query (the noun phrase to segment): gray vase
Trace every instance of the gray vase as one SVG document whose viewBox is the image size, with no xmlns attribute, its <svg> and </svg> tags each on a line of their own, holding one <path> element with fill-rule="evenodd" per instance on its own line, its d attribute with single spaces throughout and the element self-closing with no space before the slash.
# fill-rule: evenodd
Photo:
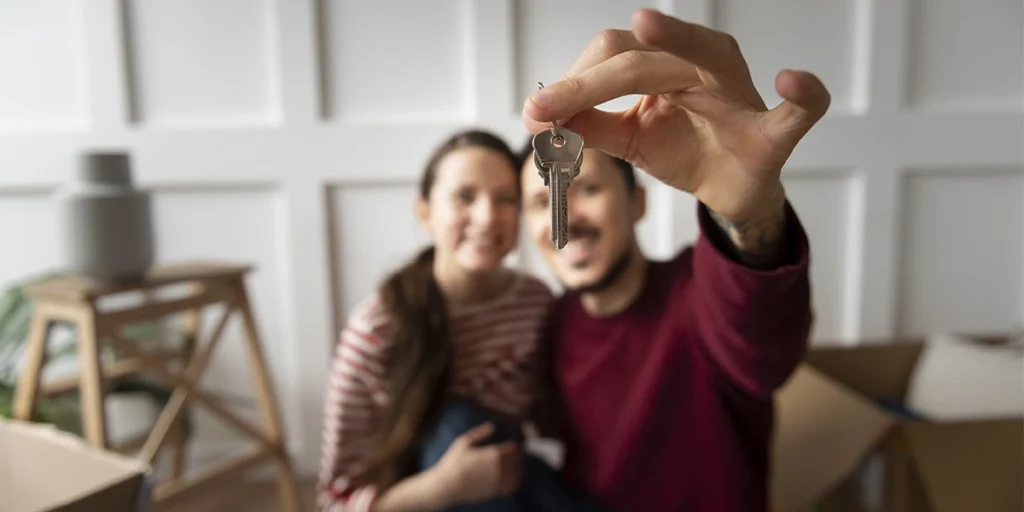
<svg viewBox="0 0 1024 512">
<path fill-rule="evenodd" d="M 128 281 L 141 278 L 152 266 L 154 259 L 154 248 L 150 197 L 148 192 L 133 188 L 129 155 L 122 153 L 85 153 L 81 158 L 74 180 L 57 192 L 57 197 L 65 259 L 70 271 L 104 281 Z"/>
</svg>

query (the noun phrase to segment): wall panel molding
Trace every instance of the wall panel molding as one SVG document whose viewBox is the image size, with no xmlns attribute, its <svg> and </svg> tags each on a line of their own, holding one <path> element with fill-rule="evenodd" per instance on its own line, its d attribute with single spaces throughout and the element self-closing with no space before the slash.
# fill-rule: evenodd
<svg viewBox="0 0 1024 512">
<path fill-rule="evenodd" d="M 212 258 L 237 256 L 271 263 L 260 279 L 260 300 L 272 318 L 274 365 L 299 468 L 311 474 L 318 465 L 321 401 L 332 346 L 345 309 L 372 284 L 388 254 L 396 264 L 421 239 L 412 225 L 411 192 L 428 155 L 449 133 L 471 126 L 494 130 L 516 149 L 528 139 L 519 115 L 526 94 L 562 75 L 601 28 L 628 28 L 632 9 L 651 4 L 690 21 L 736 32 L 763 98 L 774 107 L 774 76 L 781 67 L 809 68 L 824 78 L 835 94 L 833 108 L 795 149 L 782 174 L 811 230 L 820 303 L 827 313 L 816 336 L 823 342 L 849 343 L 936 328 L 1004 328 L 1024 317 L 1024 298 L 996 290 L 1001 306 L 981 311 L 969 297 L 963 310 L 950 314 L 955 287 L 981 297 L 1000 275 L 1024 289 L 1019 253 L 1024 227 L 1008 218 L 1006 228 L 990 223 L 996 205 L 1020 209 L 1024 130 L 1021 6 L 1016 3 L 994 0 L 966 5 L 956 0 L 847 0 L 810 7 L 788 0 L 770 8 L 732 0 L 583 1 L 457 0 L 404 5 L 334 0 L 230 0 L 213 4 L 196 0 L 50 0 L 0 3 L 0 66 L 18 71 L 0 83 L 0 211 L 0 230 L 22 247 L 0 266 L 0 279 L 9 281 L 57 261 L 48 196 L 73 176 L 79 153 L 91 150 L 124 150 L 131 154 L 136 182 L 169 202 L 170 227 L 160 228 L 183 251 Z M 650 196 L 648 216 L 638 230 L 654 257 L 667 257 L 696 238 L 695 199 L 644 177 Z M 509 262 L 557 284 L 524 236 Z M 224 218 L 241 234 L 237 247 L 222 246 L 214 220 Z M 972 261 L 981 261 L 977 280 L 935 274 L 948 267 L 962 274 Z M 998 247 L 1003 256 L 952 247 L 949 240 Z M 368 238 L 383 230 L 391 240 L 377 245 Z M 631 105 L 631 98 L 601 106 L 609 110 Z M 221 206 L 248 216 L 217 213 Z M 807 22 L 816 12 L 824 22 Z"/>
</svg>

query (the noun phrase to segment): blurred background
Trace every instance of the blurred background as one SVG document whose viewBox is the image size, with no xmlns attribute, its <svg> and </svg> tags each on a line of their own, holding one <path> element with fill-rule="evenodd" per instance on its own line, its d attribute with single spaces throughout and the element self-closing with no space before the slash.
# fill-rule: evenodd
<svg viewBox="0 0 1024 512">
<path fill-rule="evenodd" d="M 340 0 L 0 0 L 0 271 L 0 285 L 10 287 L 65 265 L 52 195 L 72 177 L 84 150 L 127 151 L 136 185 L 152 193 L 156 261 L 225 260 L 254 264 L 250 292 L 281 402 L 291 450 L 301 473 L 312 475 L 319 455 L 321 397 L 337 329 L 352 306 L 426 240 L 412 217 L 415 182 L 431 148 L 452 131 L 470 125 L 493 129 L 517 147 L 528 140 L 518 116 L 525 97 L 541 82 L 554 83 L 602 28 L 628 28 L 631 12 L 645 5 L 732 33 L 741 45 L 758 88 L 770 107 L 779 101 L 772 83 L 780 68 L 800 68 L 819 74 L 833 94 L 831 111 L 799 146 L 783 173 L 788 192 L 812 240 L 816 345 L 848 345 L 944 332 L 1012 334 L 1024 322 L 1024 19 L 1020 0 L 694 0 L 632 1 L 446 0 L 424 1 Z M 643 245 L 656 257 L 667 257 L 696 238 L 695 202 L 648 180 L 650 209 L 640 228 Z M 230 324 L 203 386 L 257 420 L 238 326 Z M 194 463 L 235 451 L 238 437 L 215 421 L 198 416 Z M 542 262 L 525 246 L 511 261 L 552 281 Z M 141 409 L 128 408 L 113 423 L 133 424 Z M 635 97 L 604 105 L 621 110 Z"/>
</svg>

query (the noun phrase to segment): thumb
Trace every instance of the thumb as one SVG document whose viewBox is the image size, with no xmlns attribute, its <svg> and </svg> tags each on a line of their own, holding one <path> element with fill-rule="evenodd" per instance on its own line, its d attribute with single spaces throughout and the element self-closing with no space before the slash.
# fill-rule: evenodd
<svg viewBox="0 0 1024 512">
<path fill-rule="evenodd" d="M 468 430 L 459 436 L 458 439 L 462 444 L 470 446 L 480 443 L 487 439 L 494 431 L 494 425 L 490 422 L 485 422 Z"/>
<path fill-rule="evenodd" d="M 615 157 L 628 160 L 629 145 L 631 138 L 630 129 L 622 113 L 602 111 L 595 108 L 590 108 L 577 114 L 563 126 L 578 133 L 584 138 L 586 148 L 599 149 Z"/>
<path fill-rule="evenodd" d="M 823 117 L 830 105 L 831 99 L 830 94 L 821 80 L 811 73 L 805 71 L 783 70 L 777 75 L 775 83 L 776 91 L 785 100 L 773 109 L 765 113 L 764 123 L 768 136 L 775 143 L 792 149 L 815 123 Z"/>
</svg>

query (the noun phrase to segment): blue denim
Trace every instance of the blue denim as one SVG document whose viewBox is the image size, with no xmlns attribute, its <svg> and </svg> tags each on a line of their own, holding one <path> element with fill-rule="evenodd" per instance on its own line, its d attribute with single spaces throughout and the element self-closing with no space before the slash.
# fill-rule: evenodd
<svg viewBox="0 0 1024 512">
<path fill-rule="evenodd" d="M 564 485 L 556 471 L 543 460 L 536 456 L 524 453 L 522 478 L 519 488 L 510 495 L 478 503 L 461 505 L 452 508 L 445 512 L 602 512 L 600 508 Z M 510 440 L 521 440 L 518 424 L 495 415 L 467 400 L 458 400 L 449 403 L 439 418 L 435 429 L 420 452 L 419 469 L 424 470 L 436 464 L 459 435 L 486 421 L 492 422 L 496 427 L 492 435 L 484 444 L 498 443 Z"/>
</svg>

